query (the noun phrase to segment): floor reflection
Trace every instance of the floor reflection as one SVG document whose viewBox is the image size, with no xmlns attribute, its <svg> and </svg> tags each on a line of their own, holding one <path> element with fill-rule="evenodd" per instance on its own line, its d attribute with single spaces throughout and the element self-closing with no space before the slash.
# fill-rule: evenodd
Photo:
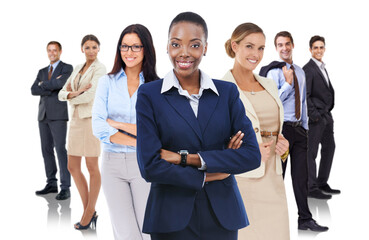
<svg viewBox="0 0 369 240">
<path fill-rule="evenodd" d="M 64 200 L 55 200 L 57 193 L 51 193 L 44 195 L 36 195 L 39 197 L 45 199 L 48 207 L 47 212 L 47 227 L 50 228 L 56 228 L 54 227 L 65 229 L 72 229 L 75 222 L 71 224 L 71 208 L 70 206 L 71 202 L 71 198 Z M 90 228 L 88 229 L 79 231 L 84 239 L 97 239 L 96 228 Z M 74 230 L 77 231 L 79 230 Z"/>
<path fill-rule="evenodd" d="M 48 208 L 47 213 L 47 223 L 48 227 L 51 226 L 62 225 L 62 226 L 71 224 L 71 213 L 70 202 L 70 198 L 66 200 L 56 200 L 55 198 L 57 194 L 55 193 L 56 194 L 37 195 L 41 198 L 43 198 L 46 200 Z"/>
<path fill-rule="evenodd" d="M 80 231 L 82 235 L 84 238 L 85 239 L 97 239 L 96 229 L 94 228 L 90 228 L 86 230 L 82 230 Z"/>
<path fill-rule="evenodd" d="M 331 216 L 330 209 L 328 204 L 328 200 L 323 200 L 311 198 L 308 198 L 308 202 L 310 210 L 314 218 L 314 219 L 319 220 L 319 223 L 327 223 L 327 224 L 331 222 Z"/>
<path fill-rule="evenodd" d="M 304 237 L 311 239 L 313 239 L 317 237 L 318 235 L 322 233 L 323 232 L 316 232 L 309 230 L 298 230 L 298 236 L 299 238 Z"/>
</svg>

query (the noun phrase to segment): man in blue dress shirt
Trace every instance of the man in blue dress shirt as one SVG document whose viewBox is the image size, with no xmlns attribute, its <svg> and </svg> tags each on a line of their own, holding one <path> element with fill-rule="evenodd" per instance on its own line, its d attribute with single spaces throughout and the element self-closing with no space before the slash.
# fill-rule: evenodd
<svg viewBox="0 0 369 240">
<path fill-rule="evenodd" d="M 274 40 L 275 46 L 281 61 L 275 61 L 261 69 L 260 75 L 273 79 L 276 83 L 279 90 L 279 96 L 283 104 L 284 110 L 283 136 L 289 141 L 290 147 L 289 149 L 291 161 L 291 174 L 294 192 L 298 210 L 298 229 L 303 230 L 309 229 L 313 231 L 327 231 L 328 227 L 319 226 L 313 218 L 308 206 L 307 198 L 308 190 L 307 140 L 308 124 L 306 96 L 306 84 L 304 71 L 292 61 L 292 54 L 294 46 L 292 36 L 288 31 L 284 31 L 277 34 Z M 287 161 L 283 165 L 283 178 L 285 175 Z"/>
</svg>

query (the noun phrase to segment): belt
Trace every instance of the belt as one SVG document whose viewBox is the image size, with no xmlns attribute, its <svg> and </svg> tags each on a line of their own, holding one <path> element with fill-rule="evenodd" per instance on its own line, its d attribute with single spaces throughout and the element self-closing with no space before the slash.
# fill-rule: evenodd
<svg viewBox="0 0 369 240">
<path fill-rule="evenodd" d="M 294 127 L 298 127 L 302 126 L 302 121 L 298 121 L 294 122 L 285 121 L 284 124 L 290 126 Z"/>
<path fill-rule="evenodd" d="M 278 136 L 279 132 L 272 132 L 266 131 L 262 131 L 260 132 L 262 137 L 267 137 Z"/>
</svg>

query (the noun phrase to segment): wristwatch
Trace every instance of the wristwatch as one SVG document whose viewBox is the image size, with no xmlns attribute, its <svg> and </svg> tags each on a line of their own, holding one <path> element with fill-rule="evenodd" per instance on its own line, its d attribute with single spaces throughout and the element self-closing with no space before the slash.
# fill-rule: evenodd
<svg viewBox="0 0 369 240">
<path fill-rule="evenodd" d="M 189 154 L 188 150 L 181 150 L 177 153 L 179 153 L 181 157 L 180 164 L 182 167 L 188 166 L 187 165 L 187 155 Z"/>
</svg>

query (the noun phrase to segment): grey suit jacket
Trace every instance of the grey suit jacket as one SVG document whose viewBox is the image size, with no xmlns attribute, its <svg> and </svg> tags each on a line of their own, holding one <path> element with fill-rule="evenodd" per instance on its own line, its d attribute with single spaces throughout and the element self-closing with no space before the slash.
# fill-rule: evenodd
<svg viewBox="0 0 369 240">
<path fill-rule="evenodd" d="M 60 90 L 64 85 L 73 70 L 72 65 L 67 64 L 61 61 L 60 61 L 53 73 L 50 80 L 48 80 L 48 66 L 40 70 L 39 71 L 36 79 L 33 84 L 31 88 L 32 95 L 36 95 L 40 96 L 39 108 L 38 115 L 38 121 L 41 121 L 46 118 L 50 120 L 68 120 L 68 110 L 66 102 L 62 102 L 58 100 L 58 94 Z"/>
</svg>

